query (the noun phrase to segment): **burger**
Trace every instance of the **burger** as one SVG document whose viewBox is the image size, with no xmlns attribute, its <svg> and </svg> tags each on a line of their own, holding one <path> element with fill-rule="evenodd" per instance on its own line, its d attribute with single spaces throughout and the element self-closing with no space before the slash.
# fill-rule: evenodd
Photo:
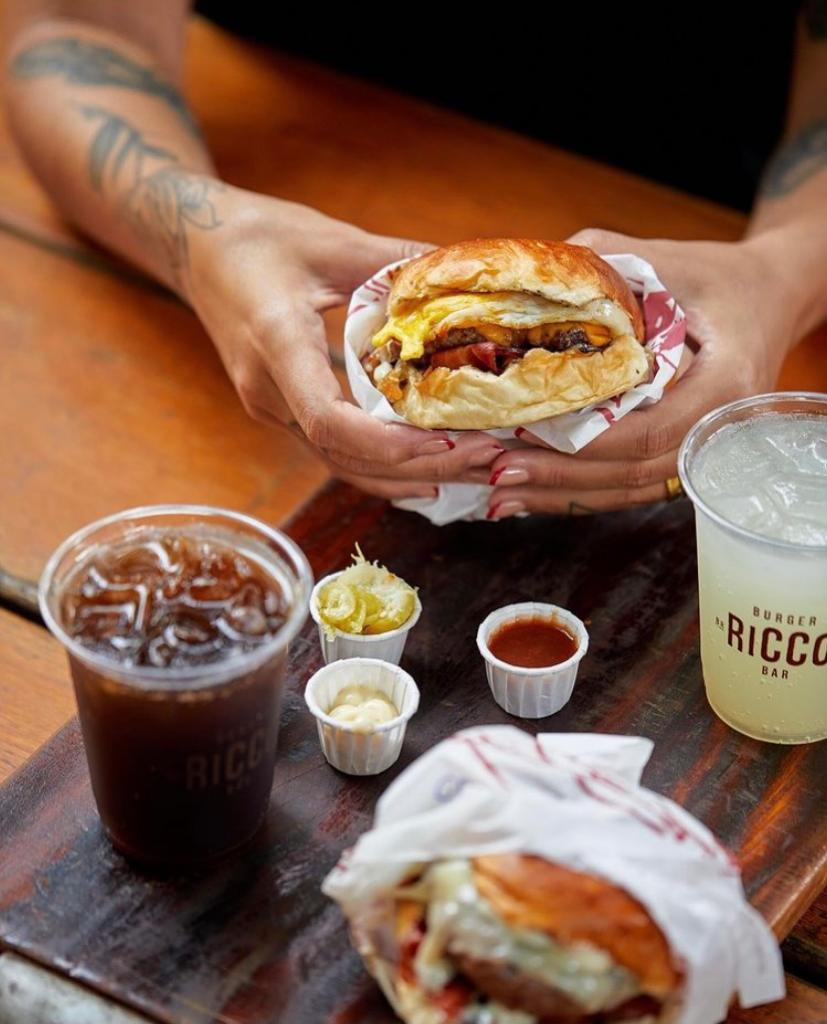
<svg viewBox="0 0 827 1024">
<path fill-rule="evenodd" d="M 372 381 L 402 417 L 421 428 L 482 429 L 515 426 L 579 409 L 623 392 L 650 376 L 650 357 L 643 345 L 644 333 L 640 309 L 625 280 L 592 249 L 562 242 L 510 239 L 478 239 L 435 250 L 406 263 L 395 276 L 389 296 L 387 321 L 372 340 L 372 349 L 361 362 Z"/>
<path fill-rule="evenodd" d="M 361 909 L 351 923 L 358 947 L 398 1014 L 408 1024 L 663 1024 L 677 1016 L 683 979 L 662 932 L 639 901 L 607 881 L 529 855 L 509 854 L 437 861 L 427 865 L 384 897 Z"/>
</svg>

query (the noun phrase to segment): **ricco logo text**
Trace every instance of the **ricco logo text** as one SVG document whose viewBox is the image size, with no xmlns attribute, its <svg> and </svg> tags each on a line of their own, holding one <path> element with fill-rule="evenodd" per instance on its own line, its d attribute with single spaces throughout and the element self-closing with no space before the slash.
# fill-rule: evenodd
<svg viewBox="0 0 827 1024">
<path fill-rule="evenodd" d="M 788 678 L 788 668 L 798 668 L 808 664 L 819 666 L 827 665 L 827 632 L 819 632 L 816 616 L 790 615 L 753 606 L 752 619 L 746 622 L 736 614 L 729 612 L 726 632 L 728 645 L 741 653 L 760 659 L 763 663 L 762 674 L 783 679 Z"/>
</svg>

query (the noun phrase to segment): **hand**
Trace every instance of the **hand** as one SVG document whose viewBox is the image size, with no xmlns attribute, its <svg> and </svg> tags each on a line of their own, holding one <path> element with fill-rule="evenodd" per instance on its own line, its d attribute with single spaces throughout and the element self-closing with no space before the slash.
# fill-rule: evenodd
<svg viewBox="0 0 827 1024">
<path fill-rule="evenodd" d="M 602 253 L 632 252 L 649 261 L 686 313 L 688 338 L 693 351 L 682 364 L 683 373 L 657 404 L 631 412 L 574 456 L 551 451 L 526 430 L 520 438 L 533 442 L 539 447 L 509 451 L 493 462 L 489 481 L 495 485 L 489 504 L 489 517 L 497 519 L 525 512 L 564 513 L 574 514 L 601 511 L 662 500 L 666 497 L 665 480 L 676 475 L 677 449 L 688 430 L 705 412 L 732 400 L 772 390 L 786 352 L 796 336 L 790 294 L 779 282 L 778 257 L 771 258 L 760 235 L 745 242 L 732 243 L 641 240 L 605 231 L 586 230 L 570 239 Z"/>
<path fill-rule="evenodd" d="M 285 426 L 304 437 L 338 476 L 383 497 L 433 496 L 437 481 L 460 478 L 472 466 L 487 466 L 504 450 L 490 438 L 475 432 L 454 443 L 444 435 L 400 424 L 383 424 L 346 400 L 330 365 L 322 312 L 347 302 L 353 290 L 386 264 L 429 248 L 420 243 L 373 235 L 306 207 L 233 188 L 224 188 L 214 199 L 219 228 L 206 232 L 191 231 L 188 239 L 190 264 L 184 294 L 205 326 L 248 413 L 263 422 Z"/>
</svg>

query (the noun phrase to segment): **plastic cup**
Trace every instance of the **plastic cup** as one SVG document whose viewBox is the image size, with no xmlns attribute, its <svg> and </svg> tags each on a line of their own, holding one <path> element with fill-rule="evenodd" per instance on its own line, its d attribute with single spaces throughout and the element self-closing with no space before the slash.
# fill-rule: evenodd
<svg viewBox="0 0 827 1024">
<path fill-rule="evenodd" d="M 535 719 L 549 716 L 561 710 L 570 699 L 576 680 L 579 663 L 588 650 L 588 633 L 582 621 L 568 610 L 551 604 L 532 602 L 526 602 L 505 606 L 492 612 L 480 625 L 477 635 L 477 646 L 484 660 L 488 682 L 495 701 L 506 712 L 517 717 Z M 553 666 L 532 668 L 511 665 L 495 657 L 487 644 L 495 631 L 509 622 L 536 617 L 552 619 L 567 630 L 577 640 L 578 646 L 574 654 L 564 662 Z"/>
<path fill-rule="evenodd" d="M 40 583 L 40 609 L 49 628 L 67 649 L 94 796 L 103 826 L 115 846 L 129 857 L 153 867 L 200 866 L 249 840 L 264 818 L 272 784 L 287 647 L 306 619 L 312 576 L 303 552 L 285 534 L 245 515 L 211 507 L 171 505 L 132 509 L 92 523 L 64 541 L 49 560 Z M 211 663 L 180 666 L 131 666 L 83 645 L 64 629 L 61 601 L 77 570 L 87 559 L 115 545 L 146 542 L 163 529 L 183 536 L 216 543 L 242 552 L 281 588 L 290 609 L 282 629 L 255 648 Z"/>
<path fill-rule="evenodd" d="M 419 690 L 411 676 L 395 664 L 371 658 L 354 658 L 330 663 L 315 673 L 308 682 L 305 691 L 305 702 L 316 719 L 320 744 L 327 760 L 334 768 L 351 775 L 373 775 L 383 772 L 396 762 L 401 751 L 408 722 L 419 707 Z M 399 711 L 397 717 L 367 732 L 358 730 L 348 723 L 338 721 L 327 714 L 342 689 L 353 684 L 360 684 L 383 692 Z"/>
<path fill-rule="evenodd" d="M 371 635 L 353 634 L 337 630 L 330 633 L 321 620 L 318 610 L 318 596 L 321 588 L 342 574 L 345 570 L 325 576 L 314 586 L 310 600 L 310 614 L 317 626 L 323 659 L 327 664 L 343 659 L 366 658 L 379 660 L 393 664 L 399 664 L 407 641 L 408 634 L 420 617 L 422 608 L 418 595 L 415 591 L 415 605 L 414 610 L 408 620 L 398 628 L 384 633 Z"/>
<path fill-rule="evenodd" d="M 781 744 L 810 743 L 827 737 L 827 544 L 806 544 L 763 534 L 745 527 L 715 508 L 714 491 L 702 471 L 703 456 L 721 442 L 736 425 L 743 436 L 761 440 L 778 417 L 807 417 L 809 437 L 803 448 L 822 444 L 827 436 L 827 394 L 780 392 L 740 400 L 711 411 L 694 425 L 684 440 L 678 456 L 678 471 L 685 491 L 694 505 L 697 543 L 700 651 L 706 695 L 714 713 L 732 728 L 754 739 Z M 786 486 L 802 474 L 788 453 L 762 470 L 774 484 L 777 511 L 786 526 L 794 525 L 797 502 Z M 745 502 L 759 498 L 754 475 L 745 470 L 744 480 L 732 479 L 732 491 Z M 813 502 L 822 515 L 827 503 L 823 477 L 812 476 Z"/>
</svg>

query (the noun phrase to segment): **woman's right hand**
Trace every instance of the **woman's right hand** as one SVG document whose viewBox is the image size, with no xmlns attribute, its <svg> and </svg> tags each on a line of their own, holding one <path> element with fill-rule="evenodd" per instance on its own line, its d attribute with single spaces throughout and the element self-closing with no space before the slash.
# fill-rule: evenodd
<svg viewBox="0 0 827 1024">
<path fill-rule="evenodd" d="M 454 444 L 445 433 L 377 421 L 345 398 L 331 367 L 322 312 L 347 302 L 353 290 L 384 265 L 427 249 L 428 245 L 374 235 L 303 206 L 224 186 L 211 194 L 217 225 L 211 230 L 188 230 L 189 269 L 181 290 L 207 329 L 247 412 L 257 419 L 298 431 L 327 462 L 334 473 L 372 493 L 391 498 L 434 495 L 437 482 L 452 479 L 479 478 L 479 468 L 488 466 L 503 450 L 494 439 L 477 432 L 467 434 Z"/>
</svg>

